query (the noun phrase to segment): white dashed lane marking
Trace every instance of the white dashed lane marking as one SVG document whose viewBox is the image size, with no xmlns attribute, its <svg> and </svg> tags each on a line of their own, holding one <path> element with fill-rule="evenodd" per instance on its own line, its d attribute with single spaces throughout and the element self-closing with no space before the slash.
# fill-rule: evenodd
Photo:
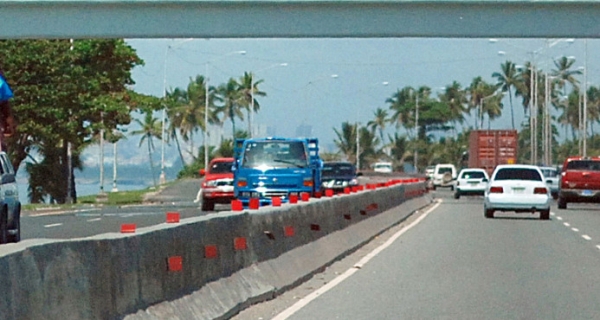
<svg viewBox="0 0 600 320">
<path fill-rule="evenodd" d="M 562 221 L 564 219 L 562 217 L 558 216 L 557 219 L 558 220 Z"/>
<path fill-rule="evenodd" d="M 100 218 L 93 218 L 95 219 L 90 219 L 86 221 L 91 222 L 99 221 L 102 219 Z"/>
<path fill-rule="evenodd" d="M 570 224 L 566 222 L 564 223 L 563 223 L 566 227 L 570 227 Z"/>
<path fill-rule="evenodd" d="M 554 212 L 550 212 L 550 215 L 555 216 L 555 213 Z"/>
<path fill-rule="evenodd" d="M 49 228 L 56 227 L 63 225 L 62 223 L 54 223 L 56 224 L 52 224 L 44 225 L 45 228 Z"/>
<path fill-rule="evenodd" d="M 579 232 L 579 229 L 575 228 L 570 229 L 575 232 Z"/>
<path fill-rule="evenodd" d="M 589 236 L 587 235 L 582 235 L 582 239 L 583 237 L 584 239 L 589 241 L 589 240 L 593 239 Z"/>
</svg>

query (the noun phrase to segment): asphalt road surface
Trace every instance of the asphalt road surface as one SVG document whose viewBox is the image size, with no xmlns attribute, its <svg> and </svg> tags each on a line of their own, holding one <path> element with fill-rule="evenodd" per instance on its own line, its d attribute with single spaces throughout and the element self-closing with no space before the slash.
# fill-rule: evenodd
<svg viewBox="0 0 600 320">
<path fill-rule="evenodd" d="M 253 306 L 237 315 L 234 319 L 474 319 L 600 319 L 600 304 L 597 297 L 600 290 L 600 206 L 589 204 L 569 204 L 569 210 L 559 210 L 553 205 L 550 221 L 539 220 L 539 214 L 496 213 L 495 219 L 483 218 L 483 197 L 462 197 L 458 200 L 452 199 L 450 190 L 439 190 L 433 192 L 441 203 L 429 213 L 417 213 L 408 221 L 384 234 L 354 254 L 336 263 L 305 283 L 273 300 Z M 391 238 L 395 233 L 398 237 L 368 261 L 364 262 L 366 256 Z M 406 227 L 415 221 L 412 229 Z"/>
</svg>

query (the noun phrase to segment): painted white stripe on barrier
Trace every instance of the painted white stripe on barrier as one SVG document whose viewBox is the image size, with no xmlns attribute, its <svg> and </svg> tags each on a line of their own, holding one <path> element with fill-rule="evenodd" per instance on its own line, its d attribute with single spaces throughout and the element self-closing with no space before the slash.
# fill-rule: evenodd
<svg viewBox="0 0 600 320">
<path fill-rule="evenodd" d="M 271 320 L 284 320 L 291 316 L 312 301 L 326 292 L 333 288 L 344 280 L 348 278 L 366 264 L 370 260 L 386 248 L 390 246 L 396 239 L 415 226 L 428 216 L 428 214 L 437 208 L 442 202 L 440 199 L 435 205 L 425 212 L 418 218 L 409 225 L 396 232 L 391 238 L 361 259 L 353 268 L 349 269 L 342 274 L 331 281 L 324 286 L 314 291 L 294 304 L 290 307 L 277 315 Z"/>
</svg>

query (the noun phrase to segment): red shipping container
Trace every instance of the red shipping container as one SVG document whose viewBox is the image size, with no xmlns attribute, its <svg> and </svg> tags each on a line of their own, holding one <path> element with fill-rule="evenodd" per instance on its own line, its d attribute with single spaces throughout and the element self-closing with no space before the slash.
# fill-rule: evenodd
<svg viewBox="0 0 600 320">
<path fill-rule="evenodd" d="M 502 164 L 515 164 L 517 159 L 518 139 L 518 134 L 516 130 L 474 130 L 470 132 L 469 143 L 469 149 L 468 168 L 480 168 L 484 169 L 491 175 L 496 166 Z"/>
</svg>

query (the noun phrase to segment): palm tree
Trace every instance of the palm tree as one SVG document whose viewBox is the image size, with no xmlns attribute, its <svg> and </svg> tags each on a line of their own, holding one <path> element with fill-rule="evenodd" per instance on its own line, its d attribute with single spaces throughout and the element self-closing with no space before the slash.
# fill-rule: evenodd
<svg viewBox="0 0 600 320">
<path fill-rule="evenodd" d="M 560 59 L 553 61 L 556 69 L 552 70 L 552 76 L 557 77 L 558 85 L 559 89 L 563 90 L 563 94 L 567 93 L 566 92 L 566 85 L 570 84 L 573 88 L 578 87 L 579 82 L 575 76 L 583 73 L 579 70 L 570 70 L 575 62 L 577 60 L 562 56 Z"/>
<path fill-rule="evenodd" d="M 334 128 L 334 131 L 338 139 L 334 139 L 334 143 L 341 154 L 345 156 L 346 160 L 350 161 L 350 159 L 356 159 L 356 124 L 351 124 L 348 122 L 343 122 L 342 126 L 340 131 Z"/>
<path fill-rule="evenodd" d="M 406 136 L 400 136 L 396 131 L 393 136 L 388 136 L 391 146 L 390 150 L 394 167 L 399 168 L 403 168 L 405 159 L 412 153 L 408 149 L 408 141 Z"/>
<path fill-rule="evenodd" d="M 217 107 L 217 113 L 223 115 L 223 121 L 228 118 L 232 124 L 232 136 L 235 136 L 236 129 L 235 128 L 235 119 L 238 118 L 243 121 L 244 120 L 244 116 L 242 111 L 243 107 L 243 96 L 240 90 L 240 85 L 234 78 L 230 78 L 228 82 L 219 86 L 217 90 L 217 94 L 223 105 Z"/>
<path fill-rule="evenodd" d="M 248 132 L 251 132 L 251 127 L 252 125 L 250 121 L 252 112 L 257 113 L 260 109 L 260 103 L 256 99 L 256 97 L 265 97 L 266 93 L 259 90 L 258 85 L 262 83 L 264 80 L 254 80 L 254 74 L 252 73 L 245 72 L 243 76 L 240 79 L 240 90 L 243 97 L 242 102 L 243 107 L 246 108 L 248 117 Z M 251 102 L 254 100 L 254 103 Z"/>
<path fill-rule="evenodd" d="M 491 76 L 497 79 L 497 85 L 500 86 L 503 92 L 508 92 L 510 102 L 511 114 L 511 119 L 512 129 L 515 129 L 514 114 L 514 110 L 512 100 L 512 88 L 518 87 L 520 82 L 521 82 L 520 75 L 517 71 L 515 64 L 510 61 L 506 61 L 505 63 L 501 64 L 501 72 L 494 72 Z"/>
<path fill-rule="evenodd" d="M 162 135 L 162 126 L 161 121 L 153 116 L 151 111 L 145 112 L 144 122 L 138 119 L 133 120 L 142 128 L 131 132 L 131 136 L 138 135 L 142 135 L 139 144 L 140 148 L 145 141 L 147 143 L 148 153 L 153 181 L 155 188 L 157 187 L 156 178 L 155 178 L 153 161 L 152 157 L 152 153 L 155 149 L 153 141 L 154 137 L 155 138 L 160 140 Z"/>
<path fill-rule="evenodd" d="M 373 113 L 374 117 L 375 118 L 367 123 L 367 127 L 370 127 L 373 133 L 378 130 L 379 132 L 379 136 L 382 142 L 384 140 L 383 135 L 383 131 L 385 128 L 388 121 L 388 115 L 387 111 L 381 108 L 377 108 Z"/>
<path fill-rule="evenodd" d="M 466 106 L 468 102 L 467 95 L 465 91 L 457 81 L 455 81 L 450 85 L 446 86 L 444 93 L 440 95 L 440 101 L 448 106 L 450 110 L 453 126 L 453 130 L 455 130 L 457 122 L 462 124 L 464 121 L 464 115 L 469 112 Z"/>
<path fill-rule="evenodd" d="M 402 126 L 407 129 L 410 128 L 414 128 L 415 120 L 416 94 L 414 89 L 407 86 L 393 94 L 390 98 L 386 99 L 386 103 L 389 103 L 389 110 L 392 111 L 392 115 L 389 121 L 394 124 L 398 129 Z"/>
</svg>

